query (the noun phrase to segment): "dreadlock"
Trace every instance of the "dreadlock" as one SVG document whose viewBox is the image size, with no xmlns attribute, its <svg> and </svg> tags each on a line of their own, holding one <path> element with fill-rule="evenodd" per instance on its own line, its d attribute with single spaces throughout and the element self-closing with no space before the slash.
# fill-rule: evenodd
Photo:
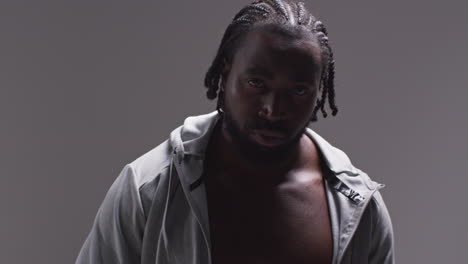
<svg viewBox="0 0 468 264">
<path fill-rule="evenodd" d="M 208 90 L 206 94 L 208 99 L 212 100 L 218 97 L 217 109 L 219 112 L 222 104 L 219 99 L 223 96 L 220 90 L 220 83 L 224 66 L 224 59 L 231 63 L 235 52 L 245 35 L 252 30 L 254 26 L 260 22 L 263 24 L 271 24 L 277 27 L 284 34 L 285 31 L 293 31 L 290 27 L 284 26 L 291 23 L 296 28 L 302 26 L 316 36 L 322 51 L 323 70 L 321 75 L 319 89 L 322 95 L 318 98 L 312 114 L 311 121 L 317 121 L 317 111 L 321 110 L 323 117 L 327 118 L 327 113 L 325 110 L 325 101 L 328 100 L 333 116 L 337 115 L 338 109 L 335 103 L 334 79 L 335 71 L 333 52 L 329 44 L 327 31 L 322 22 L 318 20 L 307 10 L 302 2 L 288 2 L 285 0 L 258 0 L 243 8 L 235 15 L 231 23 L 227 28 L 222 38 L 220 46 L 212 64 L 209 68 L 205 76 L 204 85 Z M 289 32 L 291 36 L 295 33 Z"/>
</svg>

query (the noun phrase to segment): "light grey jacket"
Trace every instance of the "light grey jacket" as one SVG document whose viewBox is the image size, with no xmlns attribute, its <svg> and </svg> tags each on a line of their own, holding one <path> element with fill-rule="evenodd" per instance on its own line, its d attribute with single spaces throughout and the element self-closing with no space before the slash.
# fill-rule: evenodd
<svg viewBox="0 0 468 264">
<path fill-rule="evenodd" d="M 110 188 L 98 211 L 92 228 L 76 260 L 76 264 L 115 264 L 126 263 L 159 264 L 211 264 L 210 241 L 207 206 L 205 187 L 201 177 L 203 170 L 204 152 L 215 124 L 220 119 L 216 111 L 209 114 L 187 118 L 183 124 L 172 132 L 169 139 L 124 167 L 122 171 Z M 330 170 L 325 175 L 325 185 L 331 219 L 334 251 L 332 263 L 379 264 L 387 264 L 394 263 L 394 240 L 391 220 L 384 202 L 378 190 L 385 186 L 371 180 L 366 173 L 354 167 L 345 153 L 331 145 L 308 127 L 306 133 L 315 142 L 322 154 Z"/>
</svg>

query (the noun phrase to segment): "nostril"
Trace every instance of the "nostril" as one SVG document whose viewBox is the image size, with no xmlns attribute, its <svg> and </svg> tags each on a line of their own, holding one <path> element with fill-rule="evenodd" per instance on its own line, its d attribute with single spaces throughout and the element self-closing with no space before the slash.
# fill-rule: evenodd
<svg viewBox="0 0 468 264">
<path fill-rule="evenodd" d="M 264 107 L 261 109 L 260 108 L 259 115 L 261 117 L 265 117 L 269 115 L 270 114 L 270 110 L 268 108 Z"/>
</svg>

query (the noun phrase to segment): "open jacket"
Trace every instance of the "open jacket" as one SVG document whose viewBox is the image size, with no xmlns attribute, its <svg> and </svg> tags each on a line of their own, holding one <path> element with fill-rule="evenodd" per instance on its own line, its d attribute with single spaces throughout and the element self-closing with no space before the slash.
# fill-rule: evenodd
<svg viewBox="0 0 468 264">
<path fill-rule="evenodd" d="M 110 188 L 96 215 L 93 226 L 76 260 L 76 264 L 115 264 L 126 263 L 159 264 L 211 264 L 210 239 L 205 185 L 201 179 L 205 152 L 211 133 L 220 116 L 216 111 L 209 114 L 187 118 L 183 124 L 172 132 L 169 139 L 124 167 L 120 174 Z M 307 128 L 306 133 L 316 144 L 329 170 L 324 172 L 326 194 L 331 222 L 333 238 L 333 263 L 378 264 L 387 264 L 394 263 L 394 240 L 391 220 L 379 190 L 385 186 L 371 180 L 367 174 L 353 166 L 345 153 L 331 145 L 311 129 Z"/>
</svg>

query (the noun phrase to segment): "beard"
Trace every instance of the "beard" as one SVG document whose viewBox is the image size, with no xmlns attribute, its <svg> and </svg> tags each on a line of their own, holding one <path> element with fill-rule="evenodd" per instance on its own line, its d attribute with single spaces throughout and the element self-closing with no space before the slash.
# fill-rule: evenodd
<svg viewBox="0 0 468 264">
<path fill-rule="evenodd" d="M 267 165 L 273 163 L 279 163 L 290 158 L 294 153 L 298 145 L 299 141 L 304 133 L 309 122 L 303 125 L 303 126 L 298 133 L 281 145 L 270 147 L 264 146 L 256 142 L 249 138 L 249 133 L 252 133 L 254 129 L 271 129 L 286 132 L 284 124 L 277 122 L 273 122 L 265 120 L 251 120 L 247 121 L 243 128 L 235 121 L 228 107 L 225 104 L 224 108 L 224 112 L 221 117 L 221 121 L 224 122 L 225 128 L 228 133 L 232 138 L 232 142 L 244 159 L 260 165 Z"/>
</svg>

